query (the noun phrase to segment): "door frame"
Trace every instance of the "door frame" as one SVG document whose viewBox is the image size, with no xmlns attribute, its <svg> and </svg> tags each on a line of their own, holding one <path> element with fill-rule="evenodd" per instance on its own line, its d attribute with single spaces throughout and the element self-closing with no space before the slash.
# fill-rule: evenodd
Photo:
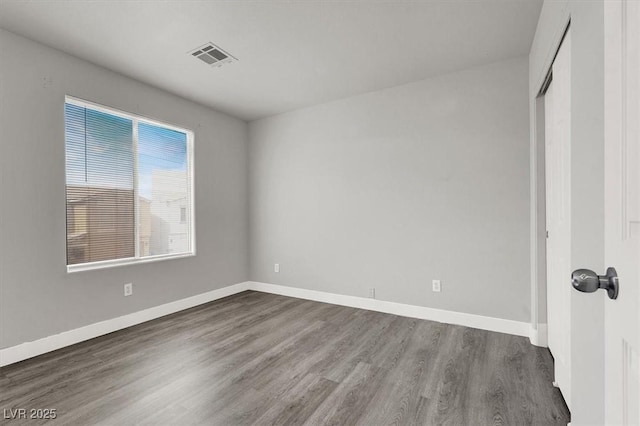
<svg viewBox="0 0 640 426">
<path fill-rule="evenodd" d="M 545 134 L 544 155 L 545 167 L 544 174 L 545 180 L 546 274 L 547 289 L 547 310 L 548 346 L 554 357 L 554 386 L 561 389 L 566 404 L 571 409 L 572 369 L 571 342 L 572 318 L 571 287 L 566 282 L 571 270 L 572 216 L 572 179 L 571 175 L 573 144 L 571 134 L 572 130 L 571 109 L 571 32 L 569 26 L 565 32 L 552 66 L 552 72 L 545 81 L 543 97 L 544 101 L 545 120 L 551 120 L 545 123 Z"/>
<path fill-rule="evenodd" d="M 553 63 L 571 24 L 571 18 L 568 14 L 561 30 L 554 37 L 552 53 L 548 59 L 542 79 L 536 83 L 537 93 L 535 100 L 535 107 L 531 112 L 535 126 L 531 127 L 530 156 L 530 246 L 531 282 L 531 321 L 530 340 L 533 345 L 541 347 L 548 347 L 547 306 L 547 290 L 546 239 L 547 223 L 546 219 L 545 138 L 545 119 L 544 96 L 551 81 Z"/>
<path fill-rule="evenodd" d="M 569 15 L 566 22 L 558 36 L 542 81 L 539 86 L 535 100 L 535 108 L 532 112 L 535 124 L 532 137 L 531 158 L 531 183 L 532 187 L 531 196 L 531 252 L 532 296 L 531 300 L 532 320 L 530 339 L 532 344 L 548 348 L 549 337 L 547 299 L 548 295 L 547 286 L 547 231 L 549 227 L 547 223 L 547 169 L 546 158 L 547 126 L 545 121 L 547 113 L 545 105 L 547 91 L 552 83 L 553 77 L 552 71 L 555 60 L 571 28 L 571 20 Z M 563 377 L 563 383 L 565 403 L 570 405 L 571 380 L 569 371 L 568 376 Z M 571 368 L 571 355 L 566 361 L 567 367 Z M 553 382 L 554 386 L 559 387 L 560 379 L 556 376 L 557 381 Z M 571 321 L 571 308 L 569 304 L 569 321 Z M 570 149 L 568 158 L 572 158 Z"/>
<path fill-rule="evenodd" d="M 540 275 L 539 270 L 545 271 L 539 252 L 544 242 L 542 227 L 544 216 L 537 214 L 540 182 L 544 182 L 540 164 L 535 155 L 544 136 L 535 129 L 540 121 L 535 102 L 567 23 L 572 23 L 572 69 L 581 71 L 572 74 L 572 183 L 572 247 L 572 269 L 587 268 L 604 271 L 604 166 L 602 160 L 604 149 L 603 137 L 604 89 L 604 1 L 583 2 L 562 0 L 557 2 L 544 2 L 530 56 L 529 96 L 530 114 L 530 208 L 531 280 L 530 285 L 532 309 L 531 334 L 533 343 L 541 344 L 546 336 L 536 336 L 544 333 L 546 284 Z M 588 294 L 572 291 L 571 302 L 572 334 L 571 338 L 572 368 L 572 418 L 576 423 L 599 424 L 604 423 L 604 401 L 600 393 L 604 387 L 605 353 L 599 345 L 604 343 L 604 294 Z"/>
</svg>

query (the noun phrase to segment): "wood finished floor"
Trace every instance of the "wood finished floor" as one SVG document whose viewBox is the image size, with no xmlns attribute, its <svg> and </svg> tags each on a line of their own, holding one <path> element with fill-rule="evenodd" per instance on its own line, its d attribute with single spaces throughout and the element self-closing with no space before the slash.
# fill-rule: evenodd
<svg viewBox="0 0 640 426">
<path fill-rule="evenodd" d="M 570 417 L 559 391 L 552 386 L 553 361 L 548 350 L 532 346 L 526 338 L 257 292 L 246 292 L 91 340 L 0 369 L 0 410 L 23 408 L 56 408 L 57 419 L 38 423 L 84 425 L 167 424 L 254 425 L 287 424 L 332 425 L 442 425 L 565 425 Z M 4 424 L 22 424 L 26 421 L 0 419 Z"/>
</svg>

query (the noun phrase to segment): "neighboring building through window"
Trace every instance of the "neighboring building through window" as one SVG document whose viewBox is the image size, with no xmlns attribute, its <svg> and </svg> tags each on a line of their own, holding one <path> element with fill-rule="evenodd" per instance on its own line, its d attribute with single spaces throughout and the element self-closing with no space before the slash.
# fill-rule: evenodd
<svg viewBox="0 0 640 426">
<path fill-rule="evenodd" d="M 67 222 L 67 263 L 69 271 L 156 259 L 194 254 L 192 181 L 192 156 L 193 132 L 68 97 L 65 106 L 66 188 Z"/>
<path fill-rule="evenodd" d="M 180 223 L 186 223 L 186 207 L 180 207 Z"/>
</svg>

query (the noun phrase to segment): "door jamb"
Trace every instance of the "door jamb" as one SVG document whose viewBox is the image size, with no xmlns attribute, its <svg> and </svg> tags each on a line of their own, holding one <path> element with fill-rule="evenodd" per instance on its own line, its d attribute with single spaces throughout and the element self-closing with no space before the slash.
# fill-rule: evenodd
<svg viewBox="0 0 640 426">
<path fill-rule="evenodd" d="M 534 346 L 548 347 L 547 317 L 546 246 L 546 202 L 545 179 L 545 126 L 544 95 L 552 80 L 552 66 L 571 24 L 571 16 L 569 15 L 562 31 L 558 33 L 557 41 L 550 53 L 546 72 L 535 87 L 539 88 L 533 106 L 532 112 L 534 125 L 531 130 L 532 134 L 530 141 L 530 221 L 530 253 L 531 275 L 531 320 L 530 341 Z"/>
</svg>

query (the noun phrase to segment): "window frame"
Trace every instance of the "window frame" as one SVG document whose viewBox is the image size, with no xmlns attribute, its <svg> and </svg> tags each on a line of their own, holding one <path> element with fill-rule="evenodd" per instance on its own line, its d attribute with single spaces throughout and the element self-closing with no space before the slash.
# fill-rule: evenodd
<svg viewBox="0 0 640 426">
<path fill-rule="evenodd" d="M 75 264 L 66 264 L 68 244 L 67 226 L 65 224 L 65 261 L 67 273 L 71 273 L 92 270 L 139 264 L 191 257 L 196 256 L 195 210 L 194 146 L 194 132 L 189 129 L 146 117 L 113 108 L 75 97 L 66 94 L 63 107 L 68 104 L 90 109 L 112 115 L 132 121 L 133 180 L 134 200 L 134 257 L 116 259 Z M 140 257 L 139 224 L 138 151 L 138 123 L 143 123 L 184 133 L 187 140 L 187 192 L 189 200 L 190 211 L 187 215 L 188 223 L 189 251 L 181 253 L 173 253 Z M 67 167 L 65 154 L 65 165 L 64 184 L 66 189 L 67 179 Z M 66 191 L 65 189 L 65 219 L 67 206 Z M 64 146 L 66 152 L 66 133 L 65 131 Z M 62 121 L 66 127 L 66 116 Z"/>
</svg>

